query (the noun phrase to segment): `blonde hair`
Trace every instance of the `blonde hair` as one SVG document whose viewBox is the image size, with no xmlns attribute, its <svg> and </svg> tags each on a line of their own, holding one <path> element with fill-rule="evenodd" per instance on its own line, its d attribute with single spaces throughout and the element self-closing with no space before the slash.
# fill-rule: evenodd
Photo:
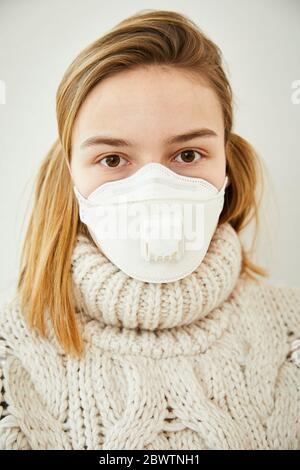
<svg viewBox="0 0 300 470">
<path fill-rule="evenodd" d="M 232 132 L 233 110 L 232 90 L 222 66 L 222 55 L 220 49 L 187 17 L 177 12 L 150 9 L 142 11 L 124 20 L 81 52 L 70 65 L 64 75 L 57 91 L 57 105 L 58 137 L 42 162 L 37 175 L 34 204 L 22 249 L 17 290 L 20 297 L 22 311 L 26 312 L 29 326 L 37 329 L 42 336 L 46 336 L 44 314 L 48 309 L 56 336 L 66 352 L 80 358 L 83 352 L 83 341 L 77 325 L 71 273 L 71 259 L 78 232 L 86 234 L 92 240 L 86 227 L 79 218 L 77 201 L 73 192 L 72 180 L 67 165 L 71 155 L 71 138 L 73 126 L 80 106 L 93 87 L 102 80 L 119 72 L 141 66 L 156 65 L 179 68 L 207 81 L 215 92 L 222 107 L 225 132 L 224 136 L 227 170 L 231 183 L 226 190 L 224 207 L 219 219 L 219 225 L 228 221 L 238 233 L 253 219 L 258 227 L 258 198 L 256 191 L 263 175 L 260 159 L 252 146 L 243 138 Z M 266 271 L 252 262 L 249 253 L 242 246 L 242 271 L 252 277 L 267 275 Z"/>
</svg>

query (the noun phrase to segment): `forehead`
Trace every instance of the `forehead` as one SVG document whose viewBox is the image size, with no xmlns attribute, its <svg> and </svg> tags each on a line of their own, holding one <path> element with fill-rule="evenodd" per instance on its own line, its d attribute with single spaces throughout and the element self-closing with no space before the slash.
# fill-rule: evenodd
<svg viewBox="0 0 300 470">
<path fill-rule="evenodd" d="M 75 122 L 74 129 L 75 137 L 88 137 L 91 132 L 96 132 L 100 130 L 107 130 L 111 131 L 125 129 L 129 132 L 141 127 L 158 130 L 158 126 L 168 132 L 190 128 L 195 124 L 207 126 L 211 126 L 221 131 L 223 124 L 222 110 L 218 97 L 205 80 L 186 71 L 169 67 L 155 66 L 148 66 L 120 72 L 103 80 L 92 89 L 81 106 Z"/>
</svg>

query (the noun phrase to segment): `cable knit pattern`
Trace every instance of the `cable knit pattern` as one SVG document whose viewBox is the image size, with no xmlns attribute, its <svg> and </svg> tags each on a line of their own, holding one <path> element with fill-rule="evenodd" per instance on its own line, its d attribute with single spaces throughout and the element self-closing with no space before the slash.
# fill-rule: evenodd
<svg viewBox="0 0 300 470">
<path fill-rule="evenodd" d="M 17 297 L 4 305 L 0 312 L 0 353 L 2 357 L 0 425 L 0 449 L 195 449 L 300 449 L 300 368 L 299 353 L 300 331 L 300 288 L 269 284 L 264 281 L 253 281 L 241 272 L 241 246 L 239 237 L 229 223 L 217 227 L 206 255 L 199 267 L 185 278 L 175 282 L 156 284 L 134 280 L 120 270 L 105 257 L 88 238 L 80 234 L 74 249 L 71 268 L 78 324 L 85 343 L 85 356 L 79 360 L 66 355 L 54 334 L 49 315 L 45 311 L 48 339 L 40 338 L 36 332 L 29 330 L 23 317 Z"/>
</svg>

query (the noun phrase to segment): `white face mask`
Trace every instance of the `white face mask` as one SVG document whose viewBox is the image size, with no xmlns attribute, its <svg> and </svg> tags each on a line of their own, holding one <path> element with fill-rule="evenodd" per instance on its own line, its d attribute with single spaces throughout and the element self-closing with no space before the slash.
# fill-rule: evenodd
<svg viewBox="0 0 300 470">
<path fill-rule="evenodd" d="M 79 204 L 79 215 L 82 222 L 86 224 L 95 243 L 111 262 L 129 276 L 138 280 L 155 283 L 172 282 L 183 278 L 191 273 L 199 266 L 207 251 L 212 237 L 215 231 L 224 202 L 224 195 L 228 180 L 227 175 L 220 191 L 213 185 L 204 179 L 180 175 L 160 163 L 147 163 L 129 177 L 104 183 L 92 192 L 88 198 L 84 198 L 74 185 L 74 191 Z"/>
</svg>

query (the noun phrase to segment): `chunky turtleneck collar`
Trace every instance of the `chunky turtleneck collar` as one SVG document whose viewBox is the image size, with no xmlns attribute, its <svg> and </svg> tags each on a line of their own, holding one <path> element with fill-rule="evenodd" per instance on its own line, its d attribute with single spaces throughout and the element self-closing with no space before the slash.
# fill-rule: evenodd
<svg viewBox="0 0 300 470">
<path fill-rule="evenodd" d="M 194 272 L 179 281 L 167 283 L 150 283 L 136 280 L 130 277 L 122 271 L 107 258 L 85 234 L 78 234 L 72 257 L 72 275 L 75 291 L 76 307 L 82 309 L 89 319 L 98 320 L 102 324 L 131 329 L 160 330 L 190 324 L 207 316 L 212 310 L 217 308 L 229 296 L 237 281 L 241 271 L 241 244 L 238 235 L 228 222 L 218 226 L 214 233 L 207 252 L 202 262 Z"/>
</svg>

